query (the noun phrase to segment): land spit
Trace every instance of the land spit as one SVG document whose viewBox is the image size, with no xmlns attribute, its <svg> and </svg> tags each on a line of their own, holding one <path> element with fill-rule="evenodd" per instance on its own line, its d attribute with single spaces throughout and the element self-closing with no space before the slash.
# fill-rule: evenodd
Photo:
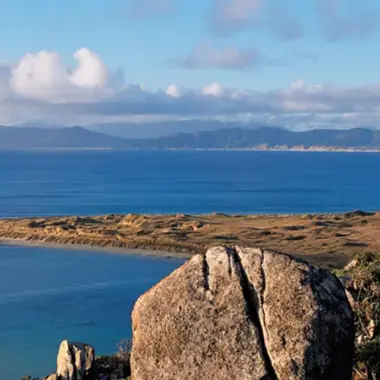
<svg viewBox="0 0 380 380">
<path fill-rule="evenodd" d="M 229 215 L 216 213 L 205 215 L 152 215 L 130 214 L 126 215 L 45 217 L 10 219 L 0 219 L 0 241 L 25 244 L 53 244 L 62 247 L 81 247 L 114 250 L 120 252 L 140 254 L 150 253 L 155 256 L 184 258 L 203 252 L 212 246 L 258 246 L 289 253 L 295 256 L 323 266 L 342 267 L 357 253 L 363 251 L 380 251 L 380 213 L 368 213 L 359 211 L 340 214 L 272 215 Z"/>
</svg>

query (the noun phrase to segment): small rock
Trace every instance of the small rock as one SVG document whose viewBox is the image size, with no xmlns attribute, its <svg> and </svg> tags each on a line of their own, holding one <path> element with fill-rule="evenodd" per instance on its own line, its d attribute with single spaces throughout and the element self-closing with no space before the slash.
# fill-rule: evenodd
<svg viewBox="0 0 380 380">
<path fill-rule="evenodd" d="M 349 218 L 361 216 L 359 217 L 366 217 L 373 216 L 376 214 L 372 212 L 367 212 L 360 210 L 354 210 L 356 211 L 349 212 L 344 214 L 345 217 Z"/>
<path fill-rule="evenodd" d="M 81 343 L 70 343 L 66 340 L 61 343 L 57 359 L 57 377 L 61 380 L 81 380 L 92 371 L 95 358 L 95 352 L 93 347 L 87 344 Z"/>
<path fill-rule="evenodd" d="M 58 375 L 56 374 L 51 374 L 51 375 L 45 378 L 44 380 L 59 380 L 61 379 L 58 379 Z"/>
</svg>

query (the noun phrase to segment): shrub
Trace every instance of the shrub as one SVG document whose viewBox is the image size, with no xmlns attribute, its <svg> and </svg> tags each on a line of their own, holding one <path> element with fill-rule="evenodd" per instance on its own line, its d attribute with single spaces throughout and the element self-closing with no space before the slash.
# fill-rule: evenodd
<svg viewBox="0 0 380 380">
<path fill-rule="evenodd" d="M 130 367 L 130 359 L 131 349 L 132 345 L 130 340 L 122 340 L 117 344 L 118 352 L 112 356 L 96 357 L 96 367 L 97 379 L 99 378 L 121 380 L 128 380 L 131 374 Z"/>
<path fill-rule="evenodd" d="M 357 255 L 351 263 L 347 266 L 343 272 L 347 279 L 346 287 L 351 297 L 351 303 L 355 313 L 356 335 L 355 362 L 355 379 L 380 380 L 380 259 L 378 255 L 370 252 L 364 252 Z"/>
</svg>

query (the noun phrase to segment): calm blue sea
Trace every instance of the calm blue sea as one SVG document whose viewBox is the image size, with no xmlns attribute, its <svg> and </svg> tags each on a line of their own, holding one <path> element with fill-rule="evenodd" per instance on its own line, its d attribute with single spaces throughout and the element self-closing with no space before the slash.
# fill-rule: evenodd
<svg viewBox="0 0 380 380">
<path fill-rule="evenodd" d="M 94 345 L 98 354 L 116 353 L 118 340 L 131 337 L 131 321 L 130 316 L 133 304 L 138 297 L 181 264 L 181 260 L 152 258 L 138 256 L 43 248 L 16 247 L 0 246 L 0 380 L 20 380 L 24 375 L 44 376 L 55 371 L 56 357 L 59 343 L 64 339 L 87 342 Z"/>
<path fill-rule="evenodd" d="M 150 213 L 204 213 L 216 211 L 230 213 L 292 213 L 345 211 L 355 209 L 380 209 L 379 191 L 380 187 L 380 153 L 310 153 L 226 151 L 160 151 L 156 152 L 134 151 L 119 152 L 107 151 L 91 152 L 0 152 L 0 216 L 127 213 L 131 212 Z"/>
<path fill-rule="evenodd" d="M 213 212 L 238 213 L 301 213 L 350 211 L 355 209 L 380 210 L 380 154 L 364 153 L 297 153 L 275 152 L 174 151 L 152 152 L 137 151 L 123 152 L 103 151 L 73 152 L 0 152 L 0 217 L 10 217 L 36 215 L 51 215 L 125 213 L 204 213 Z M 54 371 L 57 346 L 62 339 L 83 340 L 94 345 L 100 354 L 114 353 L 118 339 L 130 337 L 130 315 L 133 303 L 138 296 L 180 265 L 180 261 L 93 252 L 63 250 L 44 248 L 9 247 L 0 245 L 0 380 L 17 380 L 25 374 L 42 375 Z"/>
</svg>

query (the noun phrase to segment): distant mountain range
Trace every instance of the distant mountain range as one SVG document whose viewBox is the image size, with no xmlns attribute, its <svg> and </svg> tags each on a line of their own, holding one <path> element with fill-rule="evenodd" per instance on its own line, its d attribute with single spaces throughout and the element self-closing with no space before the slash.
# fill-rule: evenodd
<svg viewBox="0 0 380 380">
<path fill-rule="evenodd" d="M 101 124 L 98 125 L 94 124 L 84 128 L 86 128 L 92 131 L 104 133 L 129 139 L 149 139 L 170 136 L 180 133 L 186 133 L 189 131 L 197 132 L 206 131 L 215 131 L 221 129 L 243 128 L 248 129 L 254 129 L 265 126 L 254 122 L 249 124 L 242 122 L 210 120 L 178 120 L 180 121 L 151 122 L 153 123 L 143 122 L 145 123 Z"/>
<path fill-rule="evenodd" d="M 363 149 L 380 149 L 380 130 L 373 130 L 361 128 L 356 128 L 348 130 L 318 129 L 301 132 L 295 132 L 284 129 L 271 127 L 264 127 L 253 129 L 234 128 L 190 133 L 180 133 L 166 137 L 139 139 L 126 139 L 92 131 L 79 127 L 57 128 L 22 127 L 0 127 L 0 149 L 62 148 L 83 149 L 107 148 L 116 149 L 251 149 L 255 148 L 262 149 L 308 149 L 312 148 Z"/>
<path fill-rule="evenodd" d="M 16 149 L 39 148 L 123 148 L 126 142 L 121 138 L 112 136 L 105 134 L 90 131 L 81 127 L 57 128 L 22 127 L 0 127 L 0 149 Z"/>
</svg>

